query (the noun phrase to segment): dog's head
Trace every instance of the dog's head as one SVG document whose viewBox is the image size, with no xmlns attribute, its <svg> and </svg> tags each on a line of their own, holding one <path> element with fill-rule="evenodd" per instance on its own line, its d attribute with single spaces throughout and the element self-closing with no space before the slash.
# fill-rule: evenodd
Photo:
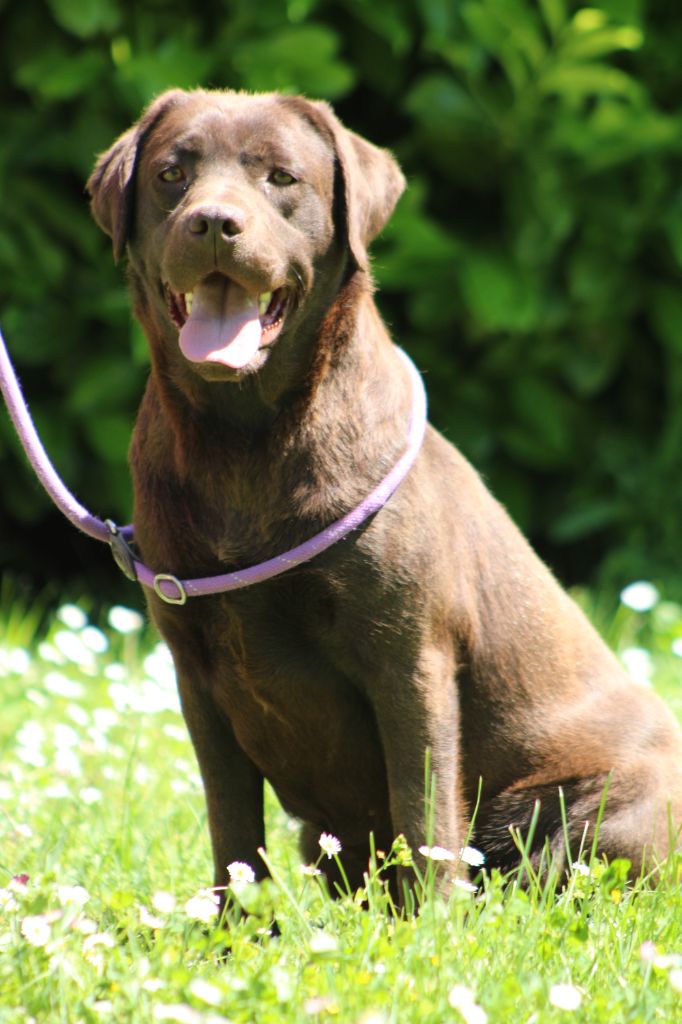
<svg viewBox="0 0 682 1024">
<path fill-rule="evenodd" d="M 344 272 L 368 269 L 367 246 L 388 220 L 405 182 L 391 155 L 344 128 L 326 104 L 280 95 L 174 90 L 161 95 L 98 161 L 88 185 L 95 221 L 112 239 L 117 260 L 127 249 L 134 278 L 158 332 L 176 346 L 189 365 L 205 379 L 239 379 L 262 368 L 277 340 L 293 333 L 320 301 L 320 293 L 338 286 Z"/>
</svg>

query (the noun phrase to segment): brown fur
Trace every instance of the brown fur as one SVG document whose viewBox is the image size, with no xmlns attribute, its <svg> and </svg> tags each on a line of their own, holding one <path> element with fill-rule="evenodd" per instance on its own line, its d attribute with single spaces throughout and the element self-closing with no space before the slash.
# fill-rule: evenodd
<svg viewBox="0 0 682 1024">
<path fill-rule="evenodd" d="M 303 821 L 305 856 L 316 856 L 315 839 L 324 829 L 339 836 L 352 883 L 361 882 L 371 830 L 384 848 L 401 832 L 415 850 L 424 842 L 424 763 L 428 750 L 435 778 L 434 843 L 459 850 L 483 779 L 473 839 L 493 865 L 509 868 L 518 860 L 508 825 L 528 829 L 536 799 L 542 802 L 534 855 L 547 839 L 560 860 L 564 849 L 558 786 L 564 791 L 574 856 L 587 821 L 589 843 L 606 778 L 612 775 L 598 849 L 631 860 L 635 869 L 669 850 L 668 812 L 677 827 L 682 817 L 682 750 L 678 728 L 660 700 L 633 684 L 458 451 L 429 427 L 417 464 L 383 510 L 360 530 L 311 562 L 278 578 L 228 595 L 192 599 L 179 609 L 149 597 L 151 615 L 172 650 L 185 715 L 206 788 L 217 885 L 224 885 L 226 864 L 240 859 L 259 867 L 258 849 L 264 842 L 262 780 L 269 779 L 286 809 Z M 99 161 L 89 182 L 94 218 L 112 238 L 117 258 L 127 249 L 135 311 L 149 340 L 152 368 L 132 442 L 136 537 L 144 562 L 182 578 L 217 574 L 260 562 L 300 543 L 355 506 L 377 484 L 404 449 L 411 402 L 409 381 L 373 302 L 366 247 L 388 219 L 404 183 L 393 157 L 342 128 L 327 105 L 273 95 L 173 91 L 160 97 Z M 261 292 L 288 282 L 298 298 L 277 341 L 242 372 L 187 362 L 161 292 L 165 281 L 182 293 L 216 268 Z M 211 246 L 187 229 L 195 212 L 227 208 L 240 219 L 241 234 Z M 178 161 L 190 169 L 183 190 L 159 184 L 159 170 Z M 295 168 L 302 183 L 286 189 L 267 184 L 267 174 L 277 165 Z"/>
</svg>

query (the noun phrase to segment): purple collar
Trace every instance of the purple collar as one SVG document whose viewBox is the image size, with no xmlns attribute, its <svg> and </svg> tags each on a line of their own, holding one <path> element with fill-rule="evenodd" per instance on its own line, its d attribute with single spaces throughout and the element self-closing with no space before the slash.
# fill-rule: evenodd
<svg viewBox="0 0 682 1024">
<path fill-rule="evenodd" d="M 238 571 L 210 577 L 182 580 L 168 573 L 156 573 L 139 561 L 129 544 L 134 532 L 132 525 L 119 528 L 110 520 L 102 521 L 87 511 L 66 488 L 54 469 L 36 432 L 0 332 L 0 388 L 26 454 L 41 483 L 59 509 L 76 527 L 95 539 L 109 543 L 116 562 L 128 577 L 155 591 L 158 597 L 166 603 L 184 605 L 188 597 L 209 595 L 235 590 L 269 579 L 311 559 L 336 543 L 362 524 L 385 504 L 411 468 L 421 447 L 426 424 L 426 397 L 421 377 L 404 350 L 397 349 L 410 375 L 413 394 L 412 413 L 405 452 L 386 476 L 357 507 L 313 537 L 296 547 L 264 562 Z"/>
</svg>

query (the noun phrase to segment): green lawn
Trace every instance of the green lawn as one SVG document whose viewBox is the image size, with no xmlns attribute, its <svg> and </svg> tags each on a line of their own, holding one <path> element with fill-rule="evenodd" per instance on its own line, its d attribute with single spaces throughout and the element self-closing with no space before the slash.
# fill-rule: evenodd
<svg viewBox="0 0 682 1024">
<path fill-rule="evenodd" d="M 682 856 L 670 861 L 656 890 L 625 885 L 622 864 L 577 866 L 563 891 L 554 882 L 522 888 L 486 877 L 477 892 L 457 889 L 448 903 L 431 896 L 433 877 L 424 879 L 420 913 L 405 920 L 390 912 L 377 870 L 368 881 L 365 910 L 356 894 L 330 901 L 310 864 L 302 872 L 296 849 L 296 828 L 268 793 L 268 853 L 274 880 L 258 885 L 236 878 L 222 928 L 217 923 L 210 894 L 201 891 L 212 875 L 201 783 L 176 701 L 172 669 L 166 652 L 132 614 L 117 608 L 103 629 L 89 623 L 83 611 L 68 604 L 39 632 L 36 616 L 6 595 L 0 618 L 0 684 L 2 691 L 0 786 L 0 1022 L 176 1021 L 185 1024 L 232 1022 L 292 1022 L 524 1024 L 560 1021 L 614 1022 L 682 1021 Z M 653 609 L 638 613 L 621 604 L 615 615 L 591 602 L 589 611 L 643 685 L 651 680 L 682 715 L 682 607 L 653 598 Z M 274 911 L 282 936 L 272 939 L 264 930 Z M 239 902 L 254 912 L 243 921 L 236 912 Z"/>
</svg>

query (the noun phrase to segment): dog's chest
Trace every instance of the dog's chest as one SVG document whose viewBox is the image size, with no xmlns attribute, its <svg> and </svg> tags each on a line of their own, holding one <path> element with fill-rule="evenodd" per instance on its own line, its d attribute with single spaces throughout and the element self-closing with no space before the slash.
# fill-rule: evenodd
<svg viewBox="0 0 682 1024">
<path fill-rule="evenodd" d="M 223 612 L 213 625 L 216 645 L 210 656 L 212 696 L 217 707 L 228 717 L 240 746 L 271 782 L 290 811 L 310 819 L 320 819 L 327 804 L 347 805 L 346 818 L 368 812 L 369 804 L 381 805 L 379 793 L 385 784 L 383 761 L 374 713 L 361 668 L 364 648 L 357 631 L 349 629 L 344 603 L 325 576 L 309 572 L 222 602 Z"/>
</svg>

